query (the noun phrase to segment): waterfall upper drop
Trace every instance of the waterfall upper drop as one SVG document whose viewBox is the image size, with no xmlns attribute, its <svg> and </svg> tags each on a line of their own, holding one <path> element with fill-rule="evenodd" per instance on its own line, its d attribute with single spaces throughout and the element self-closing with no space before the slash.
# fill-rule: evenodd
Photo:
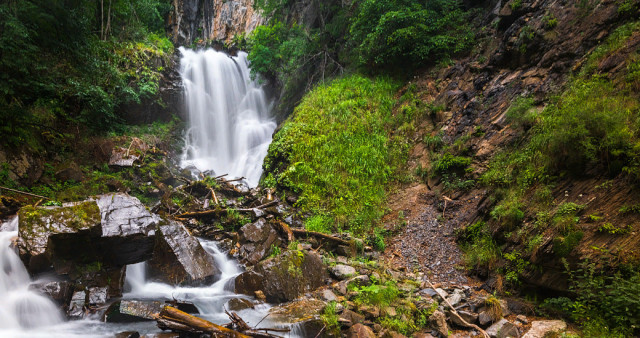
<svg viewBox="0 0 640 338">
<path fill-rule="evenodd" d="M 240 51 L 235 58 L 212 49 L 194 51 L 181 47 L 181 74 L 185 91 L 185 100 L 189 121 L 189 127 L 186 137 L 186 143 L 182 161 L 183 166 L 193 165 L 201 171 L 212 170 L 218 175 L 227 174 L 234 177 L 245 177 L 250 186 L 257 186 L 262 172 L 262 164 L 272 139 L 272 135 L 277 125 L 270 115 L 271 105 L 261 85 L 250 77 L 250 71 L 246 53 Z"/>
</svg>

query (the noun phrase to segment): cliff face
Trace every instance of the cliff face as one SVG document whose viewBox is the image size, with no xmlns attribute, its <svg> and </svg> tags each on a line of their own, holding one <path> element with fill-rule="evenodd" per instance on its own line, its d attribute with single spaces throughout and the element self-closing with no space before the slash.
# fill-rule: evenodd
<svg viewBox="0 0 640 338">
<path fill-rule="evenodd" d="M 248 33 L 264 22 L 264 18 L 253 7 L 253 0 L 173 0 L 174 9 L 168 19 L 169 34 L 176 45 L 189 45 L 201 39 L 228 42 L 237 34 Z"/>
</svg>

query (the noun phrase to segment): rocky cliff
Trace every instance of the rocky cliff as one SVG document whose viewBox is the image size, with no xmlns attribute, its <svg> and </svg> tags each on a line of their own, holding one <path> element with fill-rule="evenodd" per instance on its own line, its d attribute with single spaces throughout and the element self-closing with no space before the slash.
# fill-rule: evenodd
<svg viewBox="0 0 640 338">
<path fill-rule="evenodd" d="M 176 45 L 189 45 L 200 40 L 205 41 L 209 40 L 223 42 L 230 42 L 236 34 L 248 33 L 265 21 L 258 11 L 253 8 L 253 0 L 173 0 L 174 10 L 169 14 L 168 25 L 169 34 Z"/>
</svg>

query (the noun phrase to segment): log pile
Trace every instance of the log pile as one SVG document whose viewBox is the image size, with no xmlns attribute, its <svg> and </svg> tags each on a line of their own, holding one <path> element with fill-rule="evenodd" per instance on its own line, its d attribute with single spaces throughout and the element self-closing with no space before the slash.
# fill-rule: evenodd
<svg viewBox="0 0 640 338">
<path fill-rule="evenodd" d="M 156 317 L 157 326 L 163 330 L 169 330 L 190 335 L 208 334 L 217 338 L 243 338 L 247 337 L 266 338 L 273 338 L 280 337 L 267 332 L 269 331 L 276 332 L 288 332 L 288 330 L 278 329 L 255 329 L 250 327 L 243 319 L 233 312 L 226 312 L 232 322 L 224 326 L 215 324 L 203 319 L 187 313 L 170 306 L 165 306 L 162 310 Z"/>
</svg>

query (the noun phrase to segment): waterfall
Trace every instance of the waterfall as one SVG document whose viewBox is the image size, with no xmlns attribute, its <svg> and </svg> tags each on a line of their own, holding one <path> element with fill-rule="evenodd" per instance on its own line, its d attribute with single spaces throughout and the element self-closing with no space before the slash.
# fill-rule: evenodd
<svg viewBox="0 0 640 338">
<path fill-rule="evenodd" d="M 235 58 L 212 49 L 195 51 L 179 47 L 182 54 L 180 70 L 184 86 L 186 107 L 188 114 L 189 128 L 185 139 L 186 143 L 182 160 L 183 168 L 192 165 L 201 171 L 213 170 L 217 175 L 227 174 L 234 177 L 245 177 L 250 187 L 256 186 L 262 173 L 262 164 L 277 123 L 270 117 L 271 105 L 261 85 L 250 77 L 250 71 L 246 53 L 240 51 Z"/>
<path fill-rule="evenodd" d="M 18 235 L 17 228 L 18 218 L 16 217 L 12 220 L 4 224 L 0 230 L 0 334 L 15 335 L 25 329 L 29 329 L 61 323 L 63 319 L 62 315 L 55 304 L 47 298 L 29 289 L 31 281 L 28 273 L 22 262 L 11 246 L 11 241 Z"/>
</svg>

